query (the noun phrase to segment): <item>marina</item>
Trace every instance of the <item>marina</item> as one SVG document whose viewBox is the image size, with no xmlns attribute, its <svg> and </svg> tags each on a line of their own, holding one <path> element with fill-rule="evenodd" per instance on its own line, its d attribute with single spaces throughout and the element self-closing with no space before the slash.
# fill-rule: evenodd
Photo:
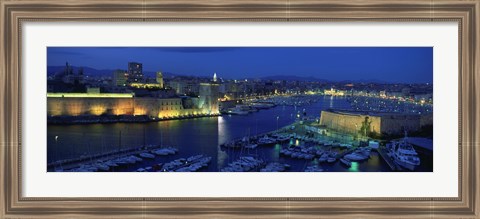
<svg viewBox="0 0 480 219">
<path fill-rule="evenodd" d="M 161 49 L 137 48 L 120 48 L 136 52 L 115 54 L 123 58 L 104 61 L 111 56 L 85 60 L 67 55 L 55 56 L 58 50 L 83 51 L 87 57 L 110 49 L 102 47 L 48 48 L 47 53 L 52 56 L 47 67 L 46 115 L 47 123 L 47 171 L 102 172 L 345 172 L 379 172 L 402 171 L 433 172 L 433 88 L 429 58 L 433 55 L 431 48 L 410 48 L 405 50 L 397 48 L 275 47 L 210 48 L 194 47 L 187 49 L 188 53 Z M 388 75 L 384 73 L 410 66 L 413 54 L 421 54 L 428 59 L 414 64 L 422 67 Z M 347 65 L 344 56 L 356 61 L 363 58 L 368 67 Z M 384 53 L 410 55 L 400 59 L 377 55 Z M 397 67 L 388 68 L 369 57 L 375 57 Z M 229 57 L 235 62 L 210 62 Z M 112 66 L 101 70 L 95 67 L 107 64 Z M 363 52 L 366 56 L 350 55 Z M 215 59 L 202 59 L 214 55 Z M 411 138 L 404 137 L 404 130 Z M 323 59 L 311 59 L 318 56 Z M 332 61 L 321 64 L 325 60 Z"/>
<path fill-rule="evenodd" d="M 133 124 L 127 123 L 75 125 L 49 125 L 49 140 L 53 140 L 52 144 L 64 148 L 69 145 L 73 148 L 66 153 L 59 151 L 49 154 L 49 158 L 64 157 L 56 161 L 49 162 L 48 167 L 49 171 L 99 171 L 103 172 L 114 171 L 164 172 L 175 171 L 181 172 L 204 171 L 233 171 L 280 172 L 284 171 L 299 172 L 310 171 L 314 172 L 373 171 L 401 171 L 406 170 L 393 161 L 385 144 L 371 146 L 361 138 L 354 139 L 342 133 L 332 131 L 327 135 L 309 125 L 315 122 L 314 115 L 324 108 L 332 106 L 339 108 L 346 108 L 350 106 L 346 98 L 321 96 L 318 101 L 306 104 L 301 108 L 297 106 L 279 105 L 246 115 L 227 115 L 212 117 Z M 181 164 L 183 160 L 192 156 L 210 157 L 208 162 L 195 166 Z M 425 149 L 426 153 L 420 155 L 421 159 L 426 160 L 414 171 L 428 171 L 432 168 L 427 165 L 432 158 Z M 102 137 L 87 133 L 90 128 L 97 130 L 102 129 L 105 133 Z M 298 120 L 295 115 L 304 113 L 305 120 Z M 164 145 L 175 145 L 175 147 L 165 147 Z M 55 136 L 59 136 L 55 141 Z"/>
</svg>

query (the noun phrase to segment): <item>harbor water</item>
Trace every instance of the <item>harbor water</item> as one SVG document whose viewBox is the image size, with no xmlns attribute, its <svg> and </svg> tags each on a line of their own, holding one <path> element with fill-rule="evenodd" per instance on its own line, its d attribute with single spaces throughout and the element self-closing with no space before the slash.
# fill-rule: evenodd
<svg viewBox="0 0 480 219">
<path fill-rule="evenodd" d="M 158 156 L 153 159 L 146 159 L 142 162 L 117 168 L 116 171 L 130 171 L 160 163 L 165 163 L 180 158 L 185 158 L 195 155 L 202 154 L 213 158 L 207 168 L 199 170 L 214 172 L 218 171 L 241 156 L 253 156 L 268 162 L 277 162 L 291 165 L 287 171 L 304 171 L 307 166 L 318 163 L 317 159 L 309 160 L 286 157 L 280 154 L 282 146 L 278 144 L 270 146 L 260 146 L 254 149 L 237 149 L 220 147 L 220 144 L 247 136 L 251 136 L 272 131 L 292 124 L 299 113 L 311 117 L 319 117 L 321 110 L 332 108 L 341 109 L 349 109 L 350 105 L 346 98 L 340 97 L 320 96 L 317 102 L 302 106 L 278 106 L 245 115 L 224 115 L 217 117 L 211 117 L 141 123 L 86 124 L 78 125 L 47 125 L 47 159 L 49 163 L 59 160 L 87 157 L 94 154 L 104 153 L 132 148 L 138 148 L 147 145 L 159 145 L 163 147 L 174 147 L 179 149 L 178 154 L 165 156 Z M 382 158 L 376 152 L 372 152 L 371 158 L 365 161 L 353 162 L 351 167 L 346 167 L 340 162 L 319 164 L 325 171 L 336 172 L 361 172 L 392 171 Z M 433 169 L 432 151 L 418 151 L 422 163 L 417 170 L 429 172 Z M 294 142 L 298 145 L 303 142 Z"/>
</svg>

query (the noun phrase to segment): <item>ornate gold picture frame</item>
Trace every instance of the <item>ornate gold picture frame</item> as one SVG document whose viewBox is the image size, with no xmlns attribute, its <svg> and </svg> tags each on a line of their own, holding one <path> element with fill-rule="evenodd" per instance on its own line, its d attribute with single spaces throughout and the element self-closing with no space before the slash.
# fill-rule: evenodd
<svg viewBox="0 0 480 219">
<path fill-rule="evenodd" d="M 479 133 L 477 129 L 480 124 L 480 93 L 477 87 L 480 83 L 479 70 L 479 16 L 480 2 L 476 0 L 441 0 L 381 1 L 373 0 L 357 1 L 353 0 L 337 1 L 281 1 L 269 0 L 255 1 L 221 0 L 191 1 L 187 0 L 175 1 L 122 1 L 100 0 L 55 1 L 51 0 L 26 1 L 0 0 L 0 113 L 0 165 L 2 169 L 0 173 L 0 214 L 2 218 L 189 218 L 316 218 L 320 217 L 351 218 L 401 217 L 406 218 L 476 218 L 480 217 L 479 206 Z M 277 198 L 262 197 L 250 198 L 180 198 L 176 197 L 166 198 L 75 198 L 32 198 L 22 196 L 22 126 L 22 68 L 22 25 L 26 22 L 44 22 L 67 21 L 96 22 L 178 22 L 220 22 L 224 21 L 243 22 L 273 21 L 278 22 L 353 22 L 361 21 L 378 22 L 437 22 L 448 21 L 458 23 L 459 35 L 459 64 L 458 68 L 459 90 L 459 193 L 458 197 L 434 198 L 430 197 L 408 198 L 389 197 L 373 198 L 369 197 L 359 198 L 291 198 L 287 197 Z"/>
</svg>

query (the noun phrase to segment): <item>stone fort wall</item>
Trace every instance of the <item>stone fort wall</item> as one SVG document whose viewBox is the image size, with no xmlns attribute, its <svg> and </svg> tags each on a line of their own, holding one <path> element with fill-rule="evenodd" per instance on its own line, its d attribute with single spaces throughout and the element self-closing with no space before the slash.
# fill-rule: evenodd
<svg viewBox="0 0 480 219">
<path fill-rule="evenodd" d="M 432 115 L 415 115 L 389 114 L 369 115 L 358 113 L 327 111 L 321 111 L 320 125 L 325 125 L 326 127 L 334 130 L 353 134 L 358 132 L 361 128 L 362 124 L 367 116 L 371 122 L 371 131 L 381 134 L 401 134 L 404 129 L 411 131 L 418 131 L 424 126 L 433 124 L 433 120 Z"/>
<path fill-rule="evenodd" d="M 338 131 L 354 134 L 359 132 L 362 126 L 362 124 L 365 120 L 365 117 L 369 117 L 368 121 L 372 121 L 370 126 L 372 132 L 380 133 L 381 121 L 380 117 L 371 116 L 356 114 L 342 113 L 326 111 L 322 111 L 320 119 L 320 125 L 324 125 L 328 128 Z"/>
<path fill-rule="evenodd" d="M 102 98 L 80 97 L 47 97 L 47 116 L 67 116 L 90 115 L 147 115 L 151 117 L 163 118 L 168 117 L 188 116 L 212 112 L 208 109 L 184 109 L 181 98 L 171 98 L 167 99 L 151 98 Z"/>
</svg>

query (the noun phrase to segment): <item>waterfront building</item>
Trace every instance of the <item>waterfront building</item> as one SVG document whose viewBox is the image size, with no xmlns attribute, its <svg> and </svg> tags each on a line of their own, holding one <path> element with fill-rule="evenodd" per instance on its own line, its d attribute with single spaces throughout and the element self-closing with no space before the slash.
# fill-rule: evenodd
<svg viewBox="0 0 480 219">
<path fill-rule="evenodd" d="M 387 97 L 386 92 L 385 90 L 381 91 L 380 90 L 379 96 L 382 98 L 386 98 Z"/>
<path fill-rule="evenodd" d="M 332 88 L 328 90 L 326 89 L 325 88 L 324 93 L 325 95 L 338 96 L 344 96 L 345 92 L 340 90 L 336 90 L 333 88 Z"/>
<path fill-rule="evenodd" d="M 68 84 L 75 84 L 73 85 L 83 84 L 84 82 L 83 68 L 79 68 L 77 74 L 75 74 L 72 66 L 67 62 L 66 61 L 66 65 L 64 71 L 59 73 L 60 74 L 56 75 L 57 79 L 60 79 L 63 83 Z"/>
<path fill-rule="evenodd" d="M 422 130 L 422 127 L 428 126 L 433 124 L 432 114 L 427 114 L 423 115 L 404 113 L 388 113 L 372 112 L 358 111 L 336 110 L 326 110 L 321 111 L 320 124 L 328 128 L 341 132 L 353 134 L 368 135 L 372 134 L 375 135 L 395 135 L 402 134 L 404 130 L 411 132 Z"/>
<path fill-rule="evenodd" d="M 218 96 L 219 84 L 217 83 L 200 83 L 199 100 L 199 108 L 204 110 L 205 113 L 212 114 L 218 114 L 219 112 L 219 105 L 218 100 L 219 94 Z"/>
<path fill-rule="evenodd" d="M 133 88 L 142 89 L 160 89 L 163 87 L 160 84 L 156 83 L 143 83 L 133 82 L 135 83 L 130 83 L 129 86 Z"/>
<path fill-rule="evenodd" d="M 164 83 L 162 71 L 161 73 L 160 71 L 156 73 L 156 81 L 159 85 L 160 88 L 164 88 Z"/>
<path fill-rule="evenodd" d="M 177 94 L 182 95 L 198 95 L 200 87 L 198 81 L 188 80 L 175 79 L 177 80 L 173 80 L 168 83 L 171 88 L 175 90 Z"/>
<path fill-rule="evenodd" d="M 126 86 L 128 78 L 128 73 L 126 71 L 122 70 L 115 70 L 113 73 L 113 86 Z"/>
<path fill-rule="evenodd" d="M 156 97 L 137 97 L 132 93 L 47 93 L 47 116 L 72 116 L 89 115 L 93 116 L 110 115 L 121 115 L 148 116 L 152 118 L 158 118 L 162 119 L 169 118 L 178 118 L 186 116 L 218 115 L 218 101 L 215 101 L 215 85 L 206 87 L 214 87 L 205 90 L 208 92 L 203 92 L 204 96 L 201 105 L 198 98 L 192 98 L 188 101 L 184 101 L 179 97 L 160 98 Z M 184 106 L 184 102 L 189 104 Z"/>
<path fill-rule="evenodd" d="M 184 82 L 176 80 L 173 80 L 168 82 L 168 87 L 172 88 L 176 93 L 180 95 L 184 95 L 185 94 L 184 90 L 183 92 Z"/>
<path fill-rule="evenodd" d="M 432 95 L 433 97 L 432 93 L 429 93 L 425 94 L 417 94 L 413 95 L 413 97 L 416 101 L 420 101 L 424 102 L 431 101 L 432 99 Z"/>
<path fill-rule="evenodd" d="M 143 72 L 142 63 L 133 62 L 129 62 L 128 65 L 128 73 L 129 81 L 132 82 L 141 82 L 143 79 Z"/>
<path fill-rule="evenodd" d="M 387 92 L 387 96 L 391 98 L 402 98 L 404 97 L 402 92 Z"/>
</svg>

